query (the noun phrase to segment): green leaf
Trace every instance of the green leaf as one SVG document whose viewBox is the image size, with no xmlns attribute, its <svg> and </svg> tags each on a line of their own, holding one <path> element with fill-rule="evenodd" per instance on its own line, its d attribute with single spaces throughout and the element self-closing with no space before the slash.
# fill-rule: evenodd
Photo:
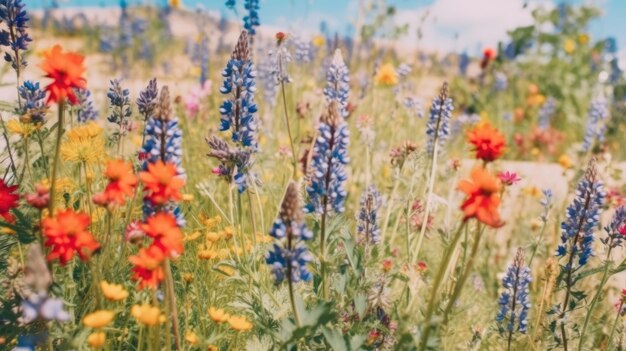
<svg viewBox="0 0 626 351">
<path fill-rule="evenodd" d="M 366 297 L 364 293 L 358 293 L 354 299 L 355 309 L 357 313 L 361 319 L 364 317 L 366 308 L 367 308 L 367 295 Z"/>
<path fill-rule="evenodd" d="M 323 328 L 322 331 L 324 337 L 328 343 L 334 351 L 349 351 L 349 346 L 346 340 L 342 334 L 334 330 L 327 328 Z"/>
</svg>

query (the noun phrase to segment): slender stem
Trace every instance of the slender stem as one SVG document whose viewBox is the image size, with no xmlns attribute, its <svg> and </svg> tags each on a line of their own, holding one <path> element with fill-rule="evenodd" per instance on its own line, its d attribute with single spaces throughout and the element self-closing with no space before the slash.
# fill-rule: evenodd
<svg viewBox="0 0 626 351">
<path fill-rule="evenodd" d="M 33 181 L 30 158 L 29 149 L 29 138 L 24 136 L 23 140 L 24 148 L 25 164 L 24 166 L 27 170 L 28 175 L 31 182 Z"/>
<path fill-rule="evenodd" d="M 384 221 L 383 222 L 382 232 L 381 236 L 383 241 L 384 241 L 391 214 L 392 209 L 394 200 L 399 187 L 400 182 L 400 178 L 402 167 L 397 169 L 397 175 L 390 195 L 388 205 L 387 203 L 387 208 Z"/>
<path fill-rule="evenodd" d="M 165 273 L 166 285 L 168 291 L 168 295 L 170 312 L 170 316 L 172 320 L 172 324 L 175 341 L 176 349 L 180 351 L 182 350 L 181 345 L 179 324 L 174 286 L 174 282 L 171 269 L 171 265 L 169 259 L 164 260 L 164 269 Z M 169 336 L 169 331 L 165 333 Z"/>
<path fill-rule="evenodd" d="M 516 306 L 517 292 L 518 294 L 517 287 L 518 286 L 517 281 L 516 282 L 513 286 L 512 304 L 511 309 L 511 318 L 510 325 L 514 325 L 515 319 L 515 312 Z M 512 342 L 514 329 L 510 328 L 508 337 L 507 346 L 507 350 L 510 351 Z M 518 266 L 516 269 L 516 275 L 515 273 L 516 280 L 520 280 L 519 279 L 519 275 L 521 267 Z"/>
<path fill-rule="evenodd" d="M 462 291 L 464 285 L 468 278 L 473 266 L 474 260 L 476 256 L 482 235 L 484 232 L 484 226 L 481 229 L 480 222 L 477 227 L 477 235 L 475 239 L 470 253 L 465 264 L 465 268 L 461 277 L 456 283 L 453 293 L 451 297 L 448 301 L 447 305 L 444 311 L 443 325 L 447 325 L 449 319 L 449 315 L 455 302 L 459 297 Z"/>
<path fill-rule="evenodd" d="M 49 171 L 48 162 L 45 154 L 43 142 L 43 139 L 41 135 L 41 131 L 40 128 L 37 128 L 37 137 L 40 150 L 43 167 L 46 173 L 46 177 L 49 177 Z"/>
<path fill-rule="evenodd" d="M 254 247 L 255 248 L 256 248 L 257 242 L 256 236 L 257 234 L 257 230 L 256 219 L 253 206 L 252 200 L 252 196 L 249 190 L 247 192 L 248 203 L 250 211 L 252 226 L 253 227 L 252 240 Z"/>
<path fill-rule="evenodd" d="M 62 99 L 58 104 L 58 113 L 57 136 L 55 146 L 55 151 L 53 164 L 52 169 L 52 177 L 50 185 L 50 197 L 48 209 L 48 214 L 51 218 L 54 212 L 56 192 L 57 188 L 56 183 L 58 172 L 59 165 L 60 161 L 60 152 L 61 140 L 63 135 L 64 121 L 64 107 L 65 103 Z"/>
<path fill-rule="evenodd" d="M 422 324 L 423 326 L 422 336 L 420 344 L 420 349 L 425 350 L 427 346 L 427 343 L 431 329 L 431 322 L 437 300 L 438 302 L 438 291 L 443 281 L 443 278 L 449 267 L 452 255 L 454 252 L 462 235 L 462 231 L 466 224 L 464 220 L 455 233 L 449 246 L 445 251 L 443 260 L 442 260 L 436 275 L 431 293 L 424 320 Z"/>
<path fill-rule="evenodd" d="M 428 184 L 426 200 L 425 208 L 419 236 L 414 258 L 417 259 L 419 255 L 425 234 L 428 222 L 428 216 L 430 215 L 431 205 L 431 200 L 435 181 L 437 165 L 438 155 L 438 137 L 436 136 L 434 140 L 433 153 L 431 169 Z"/>
<path fill-rule="evenodd" d="M 533 260 L 535 256 L 539 245 L 543 240 L 543 236 L 547 225 L 547 221 L 543 221 L 543 224 L 540 233 L 537 238 L 536 242 L 533 245 L 533 247 L 530 258 L 528 262 L 528 266 L 531 267 L 532 263 Z"/>
<path fill-rule="evenodd" d="M 290 300 L 294 315 L 295 322 L 297 327 L 300 328 L 302 324 L 298 309 L 297 308 L 295 301 L 295 296 L 293 284 L 291 277 L 292 276 L 289 276 L 288 280 L 287 278 L 289 290 Z M 290 273 L 291 269 L 289 265 L 288 268 L 288 274 L 290 275 Z"/>
<path fill-rule="evenodd" d="M 285 83 L 281 79 L 281 88 L 285 120 L 289 137 L 290 145 L 292 153 L 293 177 L 295 180 L 297 177 L 297 155 L 295 147 L 289 119 L 286 95 Z M 281 61 L 279 58 L 279 65 L 281 65 Z"/>
<path fill-rule="evenodd" d="M 326 268 L 325 248 L 326 234 L 326 216 L 327 218 L 326 209 L 322 214 L 320 228 L 320 252 L 321 274 L 321 281 L 322 293 L 323 299 L 327 301 L 329 298 L 329 294 L 327 281 L 326 276 L 327 275 Z M 325 195 L 324 203 L 326 206 L 326 197 Z"/>
<path fill-rule="evenodd" d="M 618 308 L 615 320 L 614 320 L 610 335 L 609 334 L 608 342 L 606 350 L 609 351 L 611 348 L 613 339 L 617 326 L 618 323 L 621 316 L 621 312 L 623 308 L 625 300 L 625 298 L 622 298 L 621 302 L 620 300 L 619 308 Z"/>
<path fill-rule="evenodd" d="M 0 115 L 0 123 L 2 126 L 3 132 L 3 136 L 8 154 L 10 162 L 10 167 L 13 173 L 14 177 L 15 180 L 19 179 L 18 178 L 17 170 L 13 156 L 10 143 L 8 136 L 8 132 L 3 118 L 1 114 Z"/>
<path fill-rule="evenodd" d="M 608 244 L 609 248 L 608 248 L 604 270 L 602 278 L 595 294 L 588 308 L 582 328 L 580 334 L 578 350 L 582 350 L 584 343 L 585 334 L 590 320 L 599 299 L 602 293 L 602 290 L 608 279 L 609 275 L 610 262 L 610 257 L 613 246 L 612 236 Z"/>
</svg>

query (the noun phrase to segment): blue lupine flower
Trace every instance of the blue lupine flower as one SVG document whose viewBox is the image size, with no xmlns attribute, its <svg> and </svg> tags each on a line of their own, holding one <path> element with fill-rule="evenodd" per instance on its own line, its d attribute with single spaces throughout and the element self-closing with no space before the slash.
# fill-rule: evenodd
<svg viewBox="0 0 626 351">
<path fill-rule="evenodd" d="M 244 192 L 254 182 L 256 182 L 256 177 L 249 172 L 253 164 L 252 151 L 249 149 L 243 149 L 239 148 L 235 149 L 229 147 L 225 141 L 216 136 L 211 136 L 206 141 L 210 149 L 208 156 L 216 159 L 221 162 L 213 172 L 224 179 L 228 182 L 234 182 L 237 186 L 240 193 Z"/>
<path fill-rule="evenodd" d="M 348 98 L 350 90 L 349 81 L 350 83 L 349 70 L 345 64 L 340 50 L 338 48 L 335 52 L 330 65 L 328 68 L 326 76 L 327 83 L 324 92 L 327 102 L 337 102 L 341 116 L 345 118 L 348 114 L 347 105 L 348 107 Z"/>
<path fill-rule="evenodd" d="M 276 98 L 278 90 L 278 85 L 276 81 L 275 77 L 273 73 L 274 69 L 274 65 L 269 58 L 259 61 L 257 72 L 257 77 L 260 83 L 263 88 L 263 98 L 270 107 L 274 107 L 276 103 Z"/>
<path fill-rule="evenodd" d="M 314 50 L 313 46 L 311 42 L 300 38 L 296 38 L 293 42 L 294 42 L 295 49 L 294 54 L 294 58 L 296 62 L 305 64 L 313 61 L 314 57 Z"/>
<path fill-rule="evenodd" d="M 429 119 L 427 123 L 427 128 L 426 133 L 428 138 L 427 145 L 427 150 L 431 154 L 434 150 L 435 141 L 439 146 L 443 146 L 450 133 L 449 125 L 453 108 L 453 101 L 448 95 L 448 86 L 445 82 L 439 94 L 432 102 Z"/>
<path fill-rule="evenodd" d="M 574 259 L 576 256 L 578 259 L 578 268 L 585 265 L 589 259 L 593 254 L 592 244 L 594 239 L 594 231 L 599 223 L 601 208 L 604 202 L 605 195 L 602 182 L 598 178 L 597 169 L 593 160 L 589 166 L 584 176 L 577 186 L 574 200 L 567 209 L 566 218 L 561 224 L 561 243 L 557 249 L 556 256 L 570 256 L 569 260 L 565 266 L 565 270 L 576 269 Z"/>
<path fill-rule="evenodd" d="M 139 112 L 144 118 L 146 120 L 151 117 L 156 107 L 156 101 L 158 94 L 157 80 L 154 77 L 149 83 L 147 87 L 140 91 L 139 96 L 136 101 L 136 103 Z"/>
<path fill-rule="evenodd" d="M 421 100 L 412 96 L 410 96 L 405 98 L 403 103 L 406 108 L 411 112 L 411 114 L 418 118 L 423 118 L 424 116 L 424 112 L 423 105 Z"/>
<path fill-rule="evenodd" d="M 69 320 L 70 316 L 64 309 L 64 305 L 62 300 L 49 296 L 47 292 L 31 293 L 26 299 L 22 301 L 22 318 L 25 323 L 30 323 L 37 320 L 50 321 L 55 321 L 64 322 Z"/>
<path fill-rule="evenodd" d="M 529 284 L 532 280 L 530 272 L 530 268 L 525 265 L 523 249 L 518 250 L 513 264 L 508 267 L 506 274 L 502 281 L 503 290 L 499 298 L 500 309 L 496 319 L 500 333 L 505 333 L 511 335 L 518 331 L 522 333 L 527 333 L 528 313 L 531 305 L 529 299 Z"/>
<path fill-rule="evenodd" d="M 231 131 L 232 135 L 232 141 L 250 149 L 254 151 L 258 150 L 257 131 L 257 106 L 254 101 L 254 94 L 256 90 L 256 85 L 255 81 L 256 73 L 254 65 L 249 56 L 248 41 L 247 31 L 242 31 L 232 56 L 222 74 L 224 81 L 220 91 L 222 94 L 230 96 L 220 105 L 221 120 L 220 131 Z"/>
<path fill-rule="evenodd" d="M 374 186 L 370 186 L 362 195 L 360 202 L 360 209 L 357 218 L 357 231 L 367 242 L 375 244 L 380 243 L 380 228 L 378 216 L 378 212 L 382 205 L 382 199 L 380 194 Z"/>
<path fill-rule="evenodd" d="M 20 51 L 28 50 L 28 43 L 32 41 L 27 32 L 29 18 L 24 8 L 25 6 L 21 0 L 0 0 L 0 22 L 4 22 L 9 30 L 5 29 L 0 31 L 0 45 L 10 47 L 13 53 L 5 52 L 5 61 L 11 63 L 12 68 L 17 71 L 25 67 L 27 63 L 20 54 Z M 9 33 L 14 33 L 13 37 Z"/>
<path fill-rule="evenodd" d="M 617 45 L 617 41 L 614 37 L 610 37 L 606 39 L 604 45 L 604 49 L 607 53 L 612 54 L 613 54 L 617 53 L 618 49 Z"/>
<path fill-rule="evenodd" d="M 184 176 L 185 174 L 182 164 L 182 131 L 179 126 L 179 121 L 177 117 L 171 116 L 171 112 L 169 108 L 169 92 L 167 86 L 162 88 L 158 103 L 154 108 L 152 116 L 147 121 L 145 132 L 146 138 L 141 151 L 145 158 L 143 169 L 147 169 L 147 163 L 153 163 L 160 160 L 167 163 L 171 163 L 175 165 L 180 176 Z"/>
<path fill-rule="evenodd" d="M 583 152 L 586 152 L 590 150 L 595 141 L 602 142 L 604 139 L 606 121 L 609 116 L 609 112 L 607 100 L 603 98 L 596 98 L 591 103 L 588 113 L 588 118 L 582 148 Z"/>
<path fill-rule="evenodd" d="M 22 102 L 22 107 L 18 109 L 17 113 L 24 117 L 28 116 L 31 123 L 43 123 L 47 111 L 47 107 L 45 103 L 45 99 L 46 95 L 45 90 L 41 90 L 39 82 L 33 82 L 26 80 L 18 89 Z"/>
<path fill-rule="evenodd" d="M 346 122 L 339 114 L 337 103 L 331 101 L 326 112 L 320 119 L 317 138 L 314 145 L 309 176 L 309 183 L 306 189 L 309 201 L 305 208 L 306 213 L 326 214 L 332 212 L 343 213 L 345 209 L 345 200 L 347 193 L 345 189 L 346 176 L 345 167 L 349 161 L 347 150 L 349 142 L 349 132 Z"/>
<path fill-rule="evenodd" d="M 506 75 L 502 72 L 496 72 L 494 76 L 494 90 L 498 92 L 501 92 L 507 89 L 508 85 L 508 79 Z"/>
<path fill-rule="evenodd" d="M 412 71 L 412 67 L 408 64 L 404 63 L 401 63 L 396 69 L 398 76 L 403 78 L 408 76 Z"/>
<path fill-rule="evenodd" d="M 462 76 L 465 76 L 470 63 L 470 59 L 469 55 L 465 52 L 464 52 L 459 55 L 459 61 L 458 63 L 459 67 L 459 71 Z"/>
<path fill-rule="evenodd" d="M 110 86 L 107 95 L 111 110 L 111 114 L 108 118 L 108 121 L 118 125 L 122 131 L 128 130 L 129 120 L 132 112 L 131 109 L 129 97 L 129 90 L 121 87 L 121 80 L 115 79 L 110 81 Z"/>
<path fill-rule="evenodd" d="M 225 5 L 226 7 L 230 9 L 234 9 L 236 5 L 236 0 L 226 0 Z"/>
<path fill-rule="evenodd" d="M 249 32 L 252 37 L 256 34 L 255 26 L 256 27 L 260 26 L 260 21 L 258 13 L 259 9 L 259 0 L 244 0 L 244 8 L 248 11 L 248 15 L 244 16 L 243 21 L 244 19 L 244 28 Z"/>
<path fill-rule="evenodd" d="M 542 206 L 543 210 L 542 214 L 540 218 L 545 224 L 548 220 L 548 215 L 551 208 L 552 208 L 553 194 L 551 189 L 543 189 L 542 192 L 543 196 L 541 200 L 540 201 L 540 205 Z"/>
<path fill-rule="evenodd" d="M 469 109 L 461 114 L 453 121 L 450 134 L 457 135 L 461 133 L 465 127 L 470 126 L 477 125 L 480 121 L 480 116 L 473 111 Z"/>
<path fill-rule="evenodd" d="M 551 97 L 548 97 L 540 109 L 538 113 L 538 124 L 540 129 L 544 130 L 550 127 L 551 120 L 555 113 L 557 108 L 555 99 Z"/>
<path fill-rule="evenodd" d="M 508 111 L 502 114 L 502 118 L 504 121 L 511 122 L 513 119 L 513 113 L 512 113 Z"/>
<path fill-rule="evenodd" d="M 156 81 L 154 78 L 139 96 L 138 104 L 143 112 L 150 116 L 147 120 L 145 131 L 145 139 L 140 153 L 143 157 L 144 162 L 141 169 L 147 170 L 148 163 L 154 163 L 160 161 L 166 163 L 170 163 L 176 166 L 178 177 L 185 177 L 185 171 L 182 166 L 182 131 L 179 126 L 177 117 L 173 116 L 171 111 L 169 90 L 167 86 L 162 87 L 158 101 L 156 103 L 153 95 L 156 88 Z M 181 210 L 176 203 L 171 202 L 158 210 L 167 211 L 173 214 L 177 220 L 177 225 L 181 227 L 185 225 L 185 221 Z M 143 209 L 144 217 L 146 218 L 154 214 L 157 209 L 148 199 L 144 200 Z"/>
<path fill-rule="evenodd" d="M 312 256 L 303 241 L 312 239 L 313 234 L 307 227 L 302 212 L 299 194 L 296 183 L 290 182 L 283 200 L 278 218 L 274 222 L 270 231 L 270 235 L 276 240 L 272 248 L 266 255 L 266 263 L 271 266 L 272 273 L 274 274 L 276 284 L 279 284 L 288 278 L 292 283 L 302 281 L 309 281 L 312 277 L 306 265 L 312 260 Z"/>
<path fill-rule="evenodd" d="M 616 209 L 611 221 L 609 225 L 604 228 L 605 232 L 607 233 L 607 237 L 600 240 L 605 244 L 612 248 L 622 246 L 624 239 L 625 234 L 621 233 L 626 227 L 626 206 L 621 206 Z"/>
<path fill-rule="evenodd" d="M 80 123 L 84 123 L 98 119 L 98 112 L 94 105 L 93 101 L 91 98 L 91 92 L 87 89 L 75 89 L 76 95 L 78 100 L 77 111 L 77 121 Z"/>
</svg>

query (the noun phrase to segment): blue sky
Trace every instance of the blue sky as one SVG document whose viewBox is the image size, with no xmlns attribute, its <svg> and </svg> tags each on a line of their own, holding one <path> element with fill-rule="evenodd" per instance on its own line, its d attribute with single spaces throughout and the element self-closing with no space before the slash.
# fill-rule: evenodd
<svg viewBox="0 0 626 351">
<path fill-rule="evenodd" d="M 422 47 L 448 50 L 467 50 L 474 51 L 482 45 L 492 45 L 506 37 L 506 31 L 516 26 L 530 23 L 530 11 L 521 7 L 524 2 L 529 2 L 533 6 L 553 6 L 558 0 L 386 0 L 387 4 L 395 6 L 398 10 L 397 23 L 411 23 L 410 32 L 414 34 L 417 29 L 418 18 L 428 12 L 427 20 L 422 27 L 424 38 L 420 43 Z M 316 31 L 323 19 L 333 31 L 345 32 L 357 18 L 357 0 L 260 0 L 261 4 L 260 16 L 262 24 L 289 31 L 298 31 L 304 29 L 308 32 Z M 617 37 L 620 50 L 626 48 L 626 0 L 564 0 L 575 5 L 583 2 L 595 4 L 604 9 L 604 16 L 590 25 L 590 31 L 594 40 L 610 36 Z M 182 0 L 185 7 L 194 8 L 199 4 L 212 11 L 223 12 L 235 19 L 233 12 L 224 8 L 224 0 Z M 62 6 L 117 6 L 119 0 L 60 0 Z M 26 6 L 39 7 L 51 0 L 25 0 Z M 132 3 L 153 3 L 160 4 L 167 0 L 128 0 Z M 413 36 L 405 39 L 409 43 L 418 40 Z M 236 0 L 241 4 L 243 0 Z"/>
</svg>

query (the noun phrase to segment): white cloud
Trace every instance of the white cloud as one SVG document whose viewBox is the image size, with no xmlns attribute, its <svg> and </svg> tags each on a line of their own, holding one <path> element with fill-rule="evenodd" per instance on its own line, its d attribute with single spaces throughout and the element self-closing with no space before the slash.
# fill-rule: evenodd
<svg viewBox="0 0 626 351">
<path fill-rule="evenodd" d="M 494 47 L 498 41 L 506 39 L 506 32 L 517 27 L 532 23 L 531 9 L 536 7 L 542 1 L 506 0 L 436 0 L 433 5 L 415 10 L 404 10 L 398 12 L 396 21 L 399 25 L 407 22 L 410 26 L 409 36 L 402 40 L 405 45 L 444 52 L 466 50 L 473 52 L 480 46 L 489 46 Z M 417 34 L 418 27 L 421 29 L 422 39 L 418 41 Z M 426 20 L 420 26 L 420 21 L 426 14 Z M 529 3 L 526 7 L 522 6 L 525 2 Z"/>
</svg>

